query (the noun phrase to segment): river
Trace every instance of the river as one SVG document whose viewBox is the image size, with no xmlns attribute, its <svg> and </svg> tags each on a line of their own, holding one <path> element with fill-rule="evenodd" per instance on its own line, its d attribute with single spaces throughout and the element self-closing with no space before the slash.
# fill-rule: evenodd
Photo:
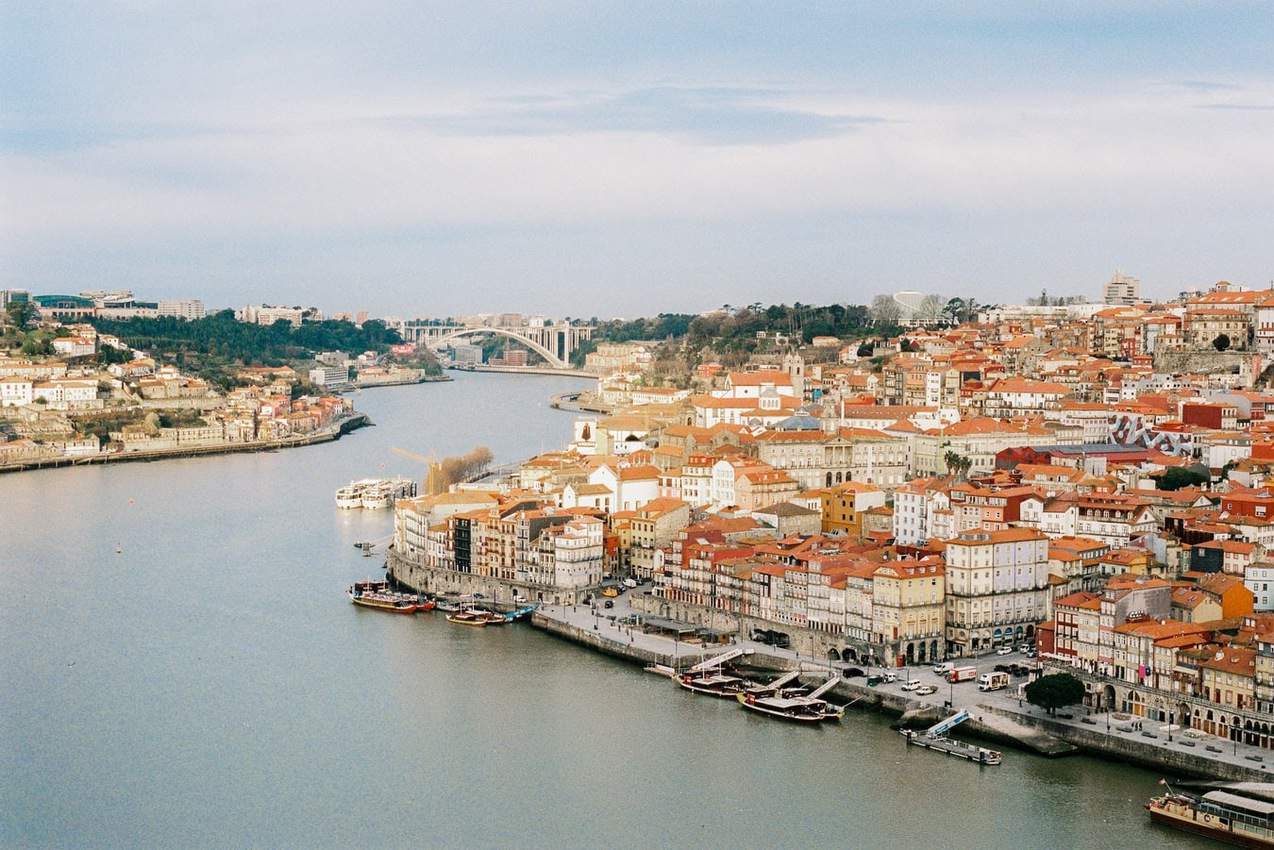
<svg viewBox="0 0 1274 850">
<path fill-rule="evenodd" d="M 485 631 L 451 627 L 439 616 L 395 617 L 351 607 L 342 591 L 351 580 L 379 573 L 380 559 L 363 559 L 351 544 L 390 534 L 390 512 L 337 512 L 332 491 L 354 477 L 424 471 L 389 448 L 447 455 L 485 443 L 502 463 L 564 444 L 572 416 L 548 407 L 549 395 L 584 384 L 572 378 L 460 373 L 452 383 L 373 389 L 354 398 L 378 425 L 324 445 L 274 452 L 0 475 L 0 845 L 47 847 L 350 847 L 469 846 L 590 847 L 1057 847 L 1200 846 L 1193 838 L 1149 824 L 1140 805 L 1158 788 L 1154 774 L 1093 758 L 1048 760 L 1010 749 L 998 768 L 982 768 L 906 746 L 879 715 L 851 712 L 836 728 L 795 728 L 746 714 L 730 703 L 692 696 L 637 668 L 589 653 L 522 625 Z"/>
</svg>

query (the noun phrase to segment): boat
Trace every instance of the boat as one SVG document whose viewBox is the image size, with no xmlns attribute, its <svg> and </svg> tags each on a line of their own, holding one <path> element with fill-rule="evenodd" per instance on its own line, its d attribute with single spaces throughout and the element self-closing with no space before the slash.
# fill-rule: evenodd
<svg viewBox="0 0 1274 850">
<path fill-rule="evenodd" d="M 717 672 L 696 675 L 687 673 L 675 678 L 678 685 L 687 690 L 700 694 L 721 698 L 734 698 L 745 691 L 754 684 L 746 679 Z"/>
<path fill-rule="evenodd" d="M 844 711 L 843 707 L 835 706 L 820 699 L 807 696 L 758 696 L 744 692 L 735 695 L 737 700 L 744 708 L 778 718 L 801 722 L 816 723 L 828 720 L 839 720 L 843 715 Z"/>
<path fill-rule="evenodd" d="M 1244 795 L 1231 790 L 1214 790 L 1198 795 L 1173 791 L 1169 786 L 1168 792 L 1149 801 L 1146 806 L 1152 821 L 1180 830 L 1206 836 L 1218 841 L 1249 848 L 1274 848 L 1274 803 Z"/>
<path fill-rule="evenodd" d="M 354 583 L 346 591 L 353 604 L 394 613 L 410 614 L 433 609 L 435 602 L 417 594 L 404 593 L 391 589 L 389 582 L 368 580 Z"/>
<path fill-rule="evenodd" d="M 511 622 L 526 618 L 537 610 L 537 605 L 525 605 L 512 611 L 503 614 L 506 621 Z"/>
<path fill-rule="evenodd" d="M 371 478 L 354 481 L 336 490 L 335 497 L 337 507 L 341 509 L 384 509 L 393 506 L 397 500 L 414 497 L 417 493 L 417 483 L 412 479 L 401 476 L 390 478 Z"/>
<path fill-rule="evenodd" d="M 488 625 L 496 625 L 508 622 L 503 616 L 492 612 L 474 608 L 469 608 L 448 614 L 446 618 L 448 622 L 475 627 L 484 627 Z"/>
<path fill-rule="evenodd" d="M 451 613 L 446 616 L 446 620 L 452 623 L 469 626 L 478 627 L 484 627 L 489 624 L 486 619 L 475 612 L 466 610 Z"/>
</svg>

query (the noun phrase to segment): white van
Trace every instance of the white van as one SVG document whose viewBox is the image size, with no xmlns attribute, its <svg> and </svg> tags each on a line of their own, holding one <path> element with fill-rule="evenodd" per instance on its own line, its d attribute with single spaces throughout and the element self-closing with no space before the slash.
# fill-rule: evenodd
<svg viewBox="0 0 1274 850">
<path fill-rule="evenodd" d="M 942 676 L 950 672 L 954 667 L 954 662 L 941 662 L 933 666 L 932 670 L 934 674 Z"/>
</svg>

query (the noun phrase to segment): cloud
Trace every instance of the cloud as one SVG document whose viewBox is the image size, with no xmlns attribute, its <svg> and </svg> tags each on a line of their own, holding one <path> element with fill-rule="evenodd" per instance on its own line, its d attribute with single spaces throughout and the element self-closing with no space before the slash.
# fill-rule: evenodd
<svg viewBox="0 0 1274 850">
<path fill-rule="evenodd" d="M 736 87 L 693 87 L 661 86 L 606 93 L 577 94 L 565 96 L 525 95 L 494 98 L 486 105 L 464 113 L 385 116 L 386 123 L 447 134 L 465 136 L 542 136 L 587 133 L 640 133 L 672 136 L 703 145 L 774 145 L 838 136 L 886 121 L 881 115 L 826 113 L 784 105 L 790 93 L 775 89 Z"/>
<path fill-rule="evenodd" d="M 1210 92 L 1233 91 L 1240 90 L 1241 86 L 1233 83 L 1207 80 L 1182 80 L 1169 84 L 1179 88 L 1199 92 Z"/>
<path fill-rule="evenodd" d="M 1244 103 L 1215 103 L 1211 104 L 1200 104 L 1195 106 L 1196 109 L 1225 111 L 1274 111 L 1274 104 Z"/>
</svg>

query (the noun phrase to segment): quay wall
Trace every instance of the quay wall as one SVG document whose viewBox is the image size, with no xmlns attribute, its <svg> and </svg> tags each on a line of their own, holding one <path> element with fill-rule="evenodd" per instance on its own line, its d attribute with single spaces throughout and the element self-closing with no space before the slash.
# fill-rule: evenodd
<svg viewBox="0 0 1274 850">
<path fill-rule="evenodd" d="M 597 379 L 597 375 L 593 373 L 569 368 L 556 368 L 549 366 L 492 366 L 488 365 L 470 366 L 448 366 L 447 368 L 458 371 L 479 372 L 490 372 L 514 374 L 524 374 L 551 375 Z"/>
<path fill-rule="evenodd" d="M 1249 767 L 1206 757 L 1197 753 L 1182 751 L 1174 744 L 1169 747 L 1164 736 L 1153 740 L 1137 741 L 1108 735 L 1096 728 L 1087 729 L 1045 718 L 1022 714 L 996 706 L 978 706 L 986 713 L 1010 718 L 1019 724 L 1033 727 L 1071 744 L 1089 754 L 1138 765 L 1145 768 L 1167 770 L 1177 774 L 1236 782 L 1246 781 L 1271 782 L 1271 771 L 1257 766 Z M 1200 739 L 1195 745 L 1201 748 L 1206 743 Z"/>
<path fill-rule="evenodd" d="M 147 461 L 221 454 L 268 451 L 312 445 L 333 441 L 354 430 L 372 424 L 366 415 L 360 413 L 347 418 L 335 425 L 320 431 L 298 437 L 273 440 L 203 445 L 148 451 L 99 453 L 101 454 L 69 457 L 61 456 L 26 460 L 0 465 L 0 473 L 60 467 L 110 463 Z"/>
<path fill-rule="evenodd" d="M 658 653 L 606 637 L 598 632 L 548 617 L 536 611 L 531 617 L 530 621 L 532 626 L 555 636 L 577 643 L 606 655 L 646 665 L 656 664 L 674 666 L 674 659 L 671 654 Z"/>
<path fill-rule="evenodd" d="M 613 411 L 609 405 L 604 405 L 599 402 L 587 403 L 580 400 L 581 392 L 566 392 L 553 395 L 550 400 L 550 406 L 556 409 L 575 412 L 587 412 L 608 415 Z"/>
</svg>

